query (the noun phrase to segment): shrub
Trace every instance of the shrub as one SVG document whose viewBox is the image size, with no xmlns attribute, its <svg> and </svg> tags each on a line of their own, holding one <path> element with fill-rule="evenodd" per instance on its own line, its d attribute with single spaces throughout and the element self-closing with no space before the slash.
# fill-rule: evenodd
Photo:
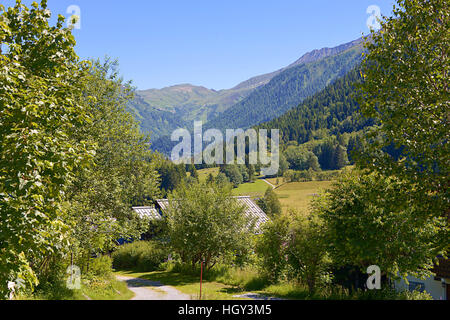
<svg viewBox="0 0 450 320">
<path fill-rule="evenodd" d="M 264 225 L 262 229 L 263 233 L 258 237 L 256 245 L 256 252 L 258 256 L 261 271 L 264 276 L 266 276 L 274 283 L 278 281 L 285 271 L 287 263 L 286 245 L 288 244 L 288 234 L 289 222 L 286 216 L 279 216 Z"/>
<path fill-rule="evenodd" d="M 90 274 L 94 276 L 103 277 L 110 275 L 112 271 L 112 258 L 108 256 L 104 255 L 91 260 L 89 271 Z"/>
<path fill-rule="evenodd" d="M 143 272 L 150 272 L 158 269 L 161 263 L 162 263 L 167 259 L 168 253 L 162 243 L 154 241 L 140 241 L 121 246 L 112 254 L 113 262 L 113 268 L 121 270 L 133 270 Z"/>
</svg>

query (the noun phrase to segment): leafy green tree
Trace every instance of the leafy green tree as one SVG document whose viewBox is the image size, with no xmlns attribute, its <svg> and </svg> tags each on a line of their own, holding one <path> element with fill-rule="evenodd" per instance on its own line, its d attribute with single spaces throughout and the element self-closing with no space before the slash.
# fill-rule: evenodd
<svg viewBox="0 0 450 320">
<path fill-rule="evenodd" d="M 398 0 L 392 16 L 382 19 L 380 32 L 372 34 L 366 45 L 368 52 L 362 64 L 363 82 L 360 87 L 360 107 L 363 114 L 377 120 L 380 125 L 368 135 L 369 142 L 358 164 L 375 170 L 379 170 L 388 175 L 394 175 L 408 180 L 416 188 L 423 189 L 414 194 L 417 203 L 434 203 L 429 208 L 429 215 L 437 217 L 445 215 L 450 218 L 448 185 L 450 147 L 448 142 L 450 137 L 449 122 L 449 89 L 448 85 L 449 55 L 449 13 L 447 0 Z M 392 157 L 386 150 L 392 146 L 403 151 L 399 157 Z"/>
<path fill-rule="evenodd" d="M 328 243 L 325 234 L 325 226 L 322 220 L 317 213 L 313 213 L 307 217 L 297 213 L 291 213 L 290 217 L 289 236 L 289 243 L 287 247 L 288 264 L 291 268 L 294 277 L 308 286 L 310 294 L 314 293 L 317 286 L 327 273 L 329 265 L 331 261 L 327 253 L 328 247 Z"/>
<path fill-rule="evenodd" d="M 325 222 L 330 253 L 335 264 L 339 266 L 353 265 L 361 268 L 363 273 L 369 265 L 378 265 L 385 274 L 395 277 L 399 274 L 403 276 L 410 274 L 418 276 L 429 276 L 434 259 L 438 254 L 442 254 L 448 239 L 441 233 L 446 224 L 446 218 L 428 219 L 427 207 L 417 205 L 412 196 L 415 190 L 411 190 L 411 186 L 408 182 L 395 177 L 387 177 L 376 172 L 372 173 L 354 171 L 345 173 L 334 183 L 332 188 L 318 200 L 314 202 L 314 209 Z"/>
<path fill-rule="evenodd" d="M 254 182 L 255 180 L 255 175 L 256 171 L 255 170 L 255 166 L 253 164 L 249 164 L 248 166 L 248 170 L 249 182 Z"/>
<path fill-rule="evenodd" d="M 244 209 L 231 194 L 231 188 L 214 185 L 195 184 L 188 187 L 182 186 L 169 196 L 169 207 L 167 215 L 168 229 L 168 236 L 172 247 L 181 257 L 184 263 L 191 263 L 193 267 L 201 261 L 205 261 L 205 267 L 210 270 L 220 259 L 232 253 L 240 254 L 247 251 L 247 246 L 253 233 L 254 223 L 244 213 Z"/>
<path fill-rule="evenodd" d="M 335 156 L 334 161 L 335 163 L 333 168 L 338 170 L 343 168 L 348 164 L 348 160 L 347 151 L 344 146 L 339 145 L 337 146 L 336 146 L 334 154 Z"/>
<path fill-rule="evenodd" d="M 244 180 L 244 179 L 241 171 L 237 165 L 225 165 L 220 168 L 220 172 L 224 173 L 228 178 L 235 188 L 236 188 L 245 181 Z"/>
<path fill-rule="evenodd" d="M 263 211 L 268 215 L 271 217 L 274 217 L 281 214 L 282 213 L 282 209 L 281 204 L 276 193 L 274 191 L 272 187 L 268 187 L 263 198 L 258 201 L 258 204 Z"/>
<path fill-rule="evenodd" d="M 286 173 L 289 168 L 289 163 L 286 159 L 286 158 L 282 152 L 280 155 L 279 168 L 278 177 L 282 177 Z"/>
<path fill-rule="evenodd" d="M 172 191 L 181 185 L 185 180 L 187 176 L 183 165 L 176 165 L 170 161 L 159 155 L 156 162 L 156 168 L 160 176 L 161 182 L 161 187 L 163 192 L 167 193 Z"/>
<path fill-rule="evenodd" d="M 262 234 L 258 236 L 256 244 L 256 252 L 260 260 L 260 266 L 263 273 L 273 282 L 277 282 L 285 271 L 287 264 L 287 254 L 286 250 L 288 243 L 289 221 L 286 216 L 279 216 L 265 224 L 262 228 Z"/>
<path fill-rule="evenodd" d="M 74 51 L 75 41 L 69 29 L 63 27 L 64 18 L 59 16 L 55 26 L 49 26 L 50 12 L 47 8 L 46 1 L 42 1 L 40 6 L 34 2 L 29 9 L 18 1 L 15 6 L 6 9 L 0 4 L 0 43 L 6 51 L 0 53 L 0 297 L 6 297 L 8 293 L 7 282 L 21 278 L 27 281 L 31 286 L 37 283 L 36 274 L 45 257 L 66 246 L 67 227 L 62 220 L 66 212 L 63 203 L 66 197 L 67 187 L 74 177 L 74 169 L 86 167 L 92 157 L 92 148 L 87 141 L 75 141 L 70 136 L 72 129 L 92 121 L 87 112 L 86 107 L 78 99 L 82 94 L 88 64 L 80 62 Z"/>
<path fill-rule="evenodd" d="M 214 179 L 216 184 L 220 187 L 224 187 L 230 184 L 230 180 L 228 178 L 224 173 L 220 172 L 219 172 L 215 179 Z"/>
<path fill-rule="evenodd" d="M 313 153 L 311 152 L 307 154 L 306 165 L 308 169 L 312 169 L 314 171 L 320 171 L 320 165 L 317 156 Z"/>
<path fill-rule="evenodd" d="M 149 148 L 149 138 L 141 134 L 137 123 L 126 109 L 128 103 L 133 97 L 132 88 L 120 79 L 117 72 L 117 62 L 107 59 L 102 63 L 98 61 L 93 62 L 80 99 L 90 112 L 93 121 L 73 130 L 72 136 L 81 141 L 89 141 L 97 147 L 93 165 L 89 169 L 76 172 L 76 178 L 68 192 L 69 212 L 66 223 L 71 225 L 71 244 L 72 252 L 80 255 L 77 263 L 80 267 L 89 260 L 91 255 L 112 249 L 119 238 L 138 238 L 146 229 L 139 218 L 129 209 L 133 206 L 150 205 L 159 195 L 159 181 L 154 162 L 154 157 Z"/>
<path fill-rule="evenodd" d="M 197 180 L 199 179 L 198 171 L 197 171 L 196 167 L 192 164 L 188 166 L 188 168 L 187 172 L 189 172 L 191 177 Z"/>
</svg>

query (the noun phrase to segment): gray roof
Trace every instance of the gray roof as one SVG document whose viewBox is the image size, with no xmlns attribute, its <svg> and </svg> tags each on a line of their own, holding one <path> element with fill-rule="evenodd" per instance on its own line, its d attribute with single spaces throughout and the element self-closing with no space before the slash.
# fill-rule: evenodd
<svg viewBox="0 0 450 320">
<path fill-rule="evenodd" d="M 162 219 L 161 215 L 155 207 L 133 207 L 132 209 L 142 218 L 148 218 L 153 220 L 156 219 Z"/>
<path fill-rule="evenodd" d="M 232 197 L 238 200 L 236 201 L 246 208 L 245 212 L 246 216 L 255 219 L 255 226 L 258 231 L 260 229 L 261 225 L 269 221 L 268 217 L 260 207 L 252 200 L 250 196 L 241 196 L 237 197 Z M 157 205 L 163 212 L 167 209 L 169 205 L 169 199 L 159 199 L 161 200 L 156 200 Z"/>
</svg>

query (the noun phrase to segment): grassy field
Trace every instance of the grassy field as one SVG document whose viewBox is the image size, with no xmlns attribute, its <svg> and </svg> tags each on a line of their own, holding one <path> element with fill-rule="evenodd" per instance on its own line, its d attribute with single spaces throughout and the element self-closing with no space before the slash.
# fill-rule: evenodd
<svg viewBox="0 0 450 320">
<path fill-rule="evenodd" d="M 201 182 L 207 181 L 206 180 L 210 173 L 211 174 L 215 177 L 217 176 L 219 172 L 219 168 L 218 167 L 216 168 L 210 168 L 198 170 L 199 180 Z"/>
<path fill-rule="evenodd" d="M 286 212 L 290 209 L 295 209 L 305 213 L 309 212 L 309 206 L 311 199 L 315 196 L 322 190 L 330 187 L 332 182 L 328 181 L 314 181 L 310 182 L 296 182 L 285 184 L 274 190 L 278 196 L 283 208 L 283 211 Z"/>
<path fill-rule="evenodd" d="M 248 183 L 242 184 L 237 188 L 232 191 L 234 195 L 239 196 L 244 196 L 258 197 L 262 197 L 266 191 L 270 186 L 265 182 L 262 180 L 257 180 L 253 183 Z"/>
<path fill-rule="evenodd" d="M 322 190 L 330 187 L 332 182 L 328 181 L 297 182 L 282 184 L 282 183 L 280 178 L 278 186 L 275 190 L 275 192 L 278 196 L 284 212 L 286 212 L 290 209 L 295 209 L 301 212 L 308 212 L 311 199 Z M 269 186 L 267 183 L 262 180 L 258 180 L 254 183 L 248 183 L 240 185 L 239 187 L 233 190 L 233 195 L 247 195 L 253 198 L 263 197 L 265 192 Z M 269 179 L 268 181 L 276 186 L 276 178 L 274 179 Z"/>
<path fill-rule="evenodd" d="M 283 208 L 283 212 L 286 212 L 291 209 L 295 209 L 307 213 L 309 210 L 309 205 L 312 198 L 322 190 L 331 187 L 331 181 L 322 181 L 300 182 L 284 183 L 283 178 L 271 178 L 266 180 L 276 186 L 275 193 L 276 191 Z M 237 188 L 232 191 L 233 195 L 238 196 L 250 196 L 253 198 L 258 198 L 263 197 L 269 185 L 262 180 L 258 179 L 253 183 L 248 183 L 242 184 Z M 212 168 L 208 169 L 198 170 L 200 181 L 206 180 L 207 176 L 211 173 L 215 176 L 219 173 L 219 168 Z"/>
</svg>

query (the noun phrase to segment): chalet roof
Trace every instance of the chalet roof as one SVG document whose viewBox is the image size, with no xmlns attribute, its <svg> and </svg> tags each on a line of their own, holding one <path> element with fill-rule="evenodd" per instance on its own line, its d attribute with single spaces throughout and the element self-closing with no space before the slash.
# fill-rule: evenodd
<svg viewBox="0 0 450 320">
<path fill-rule="evenodd" d="M 162 216 L 161 215 L 155 207 L 133 207 L 132 209 L 142 218 L 149 218 L 153 220 L 157 220 L 162 219 Z"/>
<path fill-rule="evenodd" d="M 255 203 L 253 201 L 249 196 L 240 196 L 238 197 L 234 197 L 237 201 L 237 202 L 245 207 L 245 212 L 246 216 L 255 219 L 255 226 L 258 231 L 262 227 L 260 226 L 269 221 L 268 217 L 260 207 Z M 156 201 L 156 206 L 161 209 L 162 212 L 166 211 L 169 205 L 169 199 L 161 199 Z"/>
</svg>

